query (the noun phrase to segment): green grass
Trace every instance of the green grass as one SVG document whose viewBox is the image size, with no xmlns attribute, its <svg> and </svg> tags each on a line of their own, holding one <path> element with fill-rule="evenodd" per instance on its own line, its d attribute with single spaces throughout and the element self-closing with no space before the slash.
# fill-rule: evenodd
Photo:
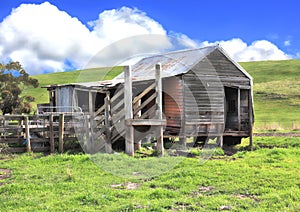
<svg viewBox="0 0 300 212">
<path fill-rule="evenodd" d="M 293 120 L 295 124 L 294 128 L 300 128 L 300 96 L 299 92 L 300 88 L 300 60 L 288 60 L 284 61 L 270 61 L 254 62 L 240 63 L 254 78 L 254 94 L 255 114 L 256 126 L 259 128 L 269 127 L 270 128 L 291 128 Z"/>
<path fill-rule="evenodd" d="M 280 148 L 281 144 L 277 147 L 277 138 L 273 137 L 267 138 L 256 137 L 254 141 L 257 148 L 254 152 L 240 151 L 232 156 L 215 156 L 204 163 L 198 158 L 179 158 L 178 164 L 160 175 L 141 179 L 121 173 L 112 172 L 99 164 L 97 165 L 90 160 L 88 155 L 69 155 L 65 154 L 59 155 L 44 156 L 37 154 L 28 154 L 9 156 L 2 156 L 0 163 L 0 168 L 6 168 L 12 171 L 11 177 L 0 181 L 0 207 L 2 211 L 134 211 L 174 211 L 178 210 L 199 211 L 213 211 L 218 210 L 223 206 L 230 206 L 232 211 L 300 211 L 300 179 L 299 174 L 300 152 L 299 145 L 295 147 Z M 138 171 L 147 173 L 149 164 L 156 162 L 153 158 L 131 158 L 122 155 L 104 155 L 100 160 L 108 163 L 117 170 L 127 169 L 134 173 Z M 133 166 L 123 167 L 124 160 L 129 163 L 145 164 L 136 170 Z M 160 164 L 173 163 L 175 157 L 165 157 Z M 286 138 L 283 143 L 299 143 L 299 138 Z M 259 148 L 258 143 L 266 143 L 273 144 L 272 148 Z"/>
</svg>

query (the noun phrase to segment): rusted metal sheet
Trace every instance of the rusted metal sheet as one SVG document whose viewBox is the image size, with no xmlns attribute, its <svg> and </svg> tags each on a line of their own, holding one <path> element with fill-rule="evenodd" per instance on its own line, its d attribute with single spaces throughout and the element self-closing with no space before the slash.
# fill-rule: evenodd
<svg viewBox="0 0 300 212">
<path fill-rule="evenodd" d="M 167 128 L 168 126 L 177 127 L 181 127 L 181 123 L 183 114 L 183 86 L 182 81 L 180 77 L 174 77 L 170 78 L 165 78 L 163 81 L 164 102 L 164 113 L 166 117 L 167 123 Z"/>
<path fill-rule="evenodd" d="M 133 80 L 155 79 L 155 70 L 154 65 L 160 63 L 162 66 L 162 70 L 161 77 L 164 78 L 179 75 L 187 72 L 200 61 L 218 47 L 215 46 L 208 47 L 197 49 L 180 51 L 157 55 L 145 58 L 136 63 L 132 68 L 132 74 Z M 123 73 L 118 76 L 114 79 L 124 79 L 124 75 Z"/>
</svg>

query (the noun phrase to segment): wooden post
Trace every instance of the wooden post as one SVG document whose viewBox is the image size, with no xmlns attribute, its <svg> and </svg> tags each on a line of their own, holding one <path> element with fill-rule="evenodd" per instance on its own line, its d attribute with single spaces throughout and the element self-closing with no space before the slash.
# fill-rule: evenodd
<svg viewBox="0 0 300 212">
<path fill-rule="evenodd" d="M 86 146 L 85 144 L 86 148 L 86 153 L 90 153 L 91 149 L 90 132 L 90 116 L 88 115 L 86 115 L 85 119 L 85 123 L 86 139 Z"/>
<path fill-rule="evenodd" d="M 252 95 L 252 88 L 251 90 L 250 88 L 248 97 L 249 105 L 249 111 L 248 109 L 249 113 L 249 145 L 251 148 L 252 150 L 253 144 L 253 110 Z"/>
<path fill-rule="evenodd" d="M 223 147 L 223 136 L 221 135 L 217 137 L 217 143 L 222 149 Z"/>
<path fill-rule="evenodd" d="M 64 114 L 60 114 L 59 117 L 59 138 L 58 149 L 59 153 L 63 153 L 64 149 Z"/>
<path fill-rule="evenodd" d="M 161 69 L 161 64 L 156 64 L 155 68 L 156 70 L 155 74 L 156 80 L 156 91 L 157 95 L 156 99 L 157 111 L 156 113 L 157 119 L 162 120 L 162 100 L 163 102 L 162 95 L 162 88 Z M 158 126 L 157 146 L 157 150 L 158 150 L 160 156 L 163 156 L 164 149 L 163 144 L 163 126 L 161 125 L 162 126 Z"/>
<path fill-rule="evenodd" d="M 132 104 L 132 83 L 131 70 L 131 66 L 124 66 L 124 76 L 125 80 L 124 87 L 124 94 L 125 114 L 125 126 L 126 130 L 125 137 L 125 152 L 130 156 L 134 156 L 134 129 L 130 121 L 133 117 Z"/>
<path fill-rule="evenodd" d="M 93 96 L 91 91 L 90 90 L 88 95 L 89 99 L 89 104 L 88 102 L 89 106 L 88 105 L 89 109 L 89 112 L 90 116 L 94 117 L 92 116 L 94 116 L 94 111 L 93 100 Z"/>
<path fill-rule="evenodd" d="M 27 148 L 27 152 L 31 152 L 32 151 L 31 148 L 30 133 L 29 121 L 28 116 L 23 117 L 25 118 L 25 131 L 27 142 L 26 146 Z"/>
<path fill-rule="evenodd" d="M 240 88 L 238 88 L 238 94 L 237 96 L 238 104 L 237 108 L 238 106 L 237 110 L 238 114 L 238 131 L 242 130 L 241 129 L 241 93 L 240 95 L 241 91 L 240 93 Z"/>
<path fill-rule="evenodd" d="M 106 94 L 105 100 L 104 98 L 105 104 L 105 122 L 106 138 L 105 149 L 106 153 L 112 153 L 111 133 L 111 125 L 110 121 L 111 113 L 110 94 L 108 91 Z"/>
<path fill-rule="evenodd" d="M 186 118 L 185 110 L 185 106 L 183 106 L 182 114 L 181 117 L 182 117 L 181 122 L 181 137 L 179 137 L 179 141 L 181 145 L 185 150 L 186 148 L 186 121 L 185 116 Z M 184 79 L 182 76 L 182 80 L 183 84 L 182 83 L 183 88 L 182 93 L 183 91 L 183 103 L 185 103 L 185 88 Z M 209 126 L 206 126 L 206 130 L 208 130 L 207 127 Z"/>
<path fill-rule="evenodd" d="M 52 112 L 49 116 L 49 129 L 50 145 L 50 153 L 53 154 L 55 149 L 54 142 L 54 134 L 53 119 L 53 115 Z"/>
</svg>

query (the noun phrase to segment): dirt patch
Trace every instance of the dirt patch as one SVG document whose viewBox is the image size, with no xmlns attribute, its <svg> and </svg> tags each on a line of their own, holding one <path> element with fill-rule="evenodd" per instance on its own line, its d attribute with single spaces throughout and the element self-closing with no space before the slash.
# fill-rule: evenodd
<svg viewBox="0 0 300 212">
<path fill-rule="evenodd" d="M 199 192 L 203 193 L 212 191 L 214 188 L 213 186 L 202 186 L 199 188 Z"/>
<path fill-rule="evenodd" d="M 220 206 L 219 209 L 220 210 L 232 210 L 232 207 L 231 206 L 227 206 L 223 205 L 224 206 Z"/>
<path fill-rule="evenodd" d="M 253 195 L 238 194 L 232 196 L 239 198 L 240 199 L 251 199 L 257 201 L 259 201 L 259 198 L 257 196 Z"/>
<path fill-rule="evenodd" d="M 109 186 L 112 188 L 116 188 L 130 190 L 134 190 L 140 187 L 140 184 L 136 183 L 128 182 L 127 183 L 117 184 L 113 184 Z"/>
<path fill-rule="evenodd" d="M 11 175 L 11 170 L 5 169 L 0 169 L 0 180 L 2 180 L 10 177 Z M 4 184 L 5 183 L 1 183 L 0 181 L 0 186 Z"/>
<path fill-rule="evenodd" d="M 210 191 L 211 193 L 214 189 L 214 187 L 212 186 L 202 186 L 196 191 L 191 193 L 193 194 L 190 195 L 194 196 L 203 195 L 203 194 L 210 195 Z"/>
</svg>

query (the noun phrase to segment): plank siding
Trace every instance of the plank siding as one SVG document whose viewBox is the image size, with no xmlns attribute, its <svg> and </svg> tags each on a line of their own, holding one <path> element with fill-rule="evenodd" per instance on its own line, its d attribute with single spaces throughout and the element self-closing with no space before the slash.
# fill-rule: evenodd
<svg viewBox="0 0 300 212">
<path fill-rule="evenodd" d="M 57 112 L 72 112 L 73 101 L 73 97 L 74 87 L 70 86 L 65 86 L 67 87 L 56 87 L 56 101 L 58 108 L 57 107 Z"/>
<path fill-rule="evenodd" d="M 216 80 L 216 76 L 224 85 L 245 86 L 251 86 L 251 83 L 249 78 L 242 72 L 225 56 L 218 50 L 215 50 L 205 58 L 196 65 L 193 67 L 192 71 L 196 74 L 198 78 L 205 78 L 208 82 L 212 83 Z"/>
<path fill-rule="evenodd" d="M 195 70 L 187 73 L 183 76 L 185 88 L 185 93 L 184 91 L 185 99 L 184 105 L 185 109 L 185 118 L 188 122 L 202 124 L 215 124 L 224 123 L 224 92 L 222 83 L 215 77 L 213 79 L 210 75 L 208 80 L 204 75 L 200 79 L 198 73 L 202 72 L 202 70 L 193 69 Z"/>
</svg>

